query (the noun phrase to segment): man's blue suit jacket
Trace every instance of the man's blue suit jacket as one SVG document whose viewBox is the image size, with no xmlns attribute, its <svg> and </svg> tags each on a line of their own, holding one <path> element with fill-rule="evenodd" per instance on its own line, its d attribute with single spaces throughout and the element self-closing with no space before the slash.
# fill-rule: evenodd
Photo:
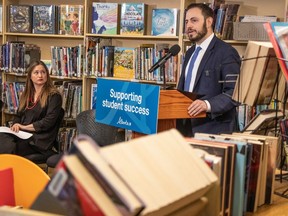
<svg viewBox="0 0 288 216">
<path fill-rule="evenodd" d="M 205 53 L 199 66 L 193 90 L 193 93 L 203 96 L 199 99 L 209 101 L 211 108 L 211 113 L 207 113 L 207 118 L 194 118 L 177 121 L 177 128 L 186 136 L 193 136 L 195 132 L 210 133 L 216 134 L 221 133 L 230 133 L 235 130 L 236 122 L 236 109 L 237 103 L 231 97 L 233 93 L 235 85 L 235 81 L 240 72 L 241 59 L 235 48 L 214 36 Z M 185 76 L 185 69 L 190 58 L 195 49 L 195 46 L 193 46 L 187 50 L 183 64 L 182 70 L 177 88 L 182 91 L 184 90 Z M 233 82 L 224 82 L 229 80 Z"/>
</svg>

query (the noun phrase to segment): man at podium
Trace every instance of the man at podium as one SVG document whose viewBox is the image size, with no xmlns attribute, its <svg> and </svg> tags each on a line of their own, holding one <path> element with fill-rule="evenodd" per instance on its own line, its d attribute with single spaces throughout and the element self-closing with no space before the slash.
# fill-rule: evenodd
<svg viewBox="0 0 288 216">
<path fill-rule="evenodd" d="M 192 102 L 188 108 L 188 114 L 192 117 L 197 115 L 202 112 L 206 112 L 206 118 L 201 118 L 181 119 L 177 120 L 177 129 L 185 136 L 192 136 L 197 132 L 218 134 L 219 133 L 232 133 L 236 128 L 236 110 L 237 102 L 231 99 L 234 89 L 236 80 L 240 70 L 241 61 L 238 52 L 232 46 L 217 38 L 213 32 L 214 15 L 213 11 L 208 5 L 196 3 L 188 5 L 185 20 L 185 27 L 186 33 L 193 45 L 186 53 L 181 74 L 177 88 L 183 91 L 191 92 L 204 96 L 199 99 Z"/>
</svg>

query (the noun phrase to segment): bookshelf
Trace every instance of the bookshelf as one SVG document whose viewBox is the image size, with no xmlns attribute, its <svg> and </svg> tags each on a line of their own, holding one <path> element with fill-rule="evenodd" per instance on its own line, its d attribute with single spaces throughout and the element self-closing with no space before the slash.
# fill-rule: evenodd
<svg viewBox="0 0 288 216">
<path fill-rule="evenodd" d="M 170 45 L 179 44 L 181 50 L 178 56 L 177 77 L 179 77 L 181 65 L 181 61 L 184 50 L 184 47 L 190 42 L 183 36 L 184 12 L 187 5 L 193 2 L 202 3 L 208 1 L 200 0 L 181 0 L 177 1 L 171 0 L 164 1 L 144 0 L 112 0 L 110 1 L 106 0 L 102 1 L 92 0 L 60 0 L 62 1 L 52 0 L 48 3 L 44 1 L 28 0 L 2 0 L 3 11 L 2 18 L 3 33 L 0 34 L 2 44 L 13 41 L 23 41 L 27 44 L 35 44 L 41 47 L 41 59 L 46 60 L 51 58 L 51 54 L 50 52 L 51 46 L 70 46 L 85 45 L 85 37 L 95 37 L 108 38 L 112 40 L 112 46 L 134 47 L 133 48 L 137 47 L 141 44 L 156 43 L 166 43 Z M 7 6 L 11 4 L 26 4 L 30 5 L 51 4 L 57 5 L 64 4 L 75 4 L 84 5 L 84 34 L 76 36 L 72 35 L 42 34 L 10 33 L 8 27 L 8 10 Z M 91 34 L 92 22 L 91 18 L 92 8 L 92 2 L 112 2 L 120 4 L 125 3 L 145 3 L 147 6 L 146 33 L 142 36 L 124 36 L 119 34 L 113 35 Z M 179 11 L 177 36 L 151 36 L 151 14 L 153 8 L 177 8 Z M 276 15 L 280 20 L 284 20 L 286 16 L 287 0 L 279 0 L 276 5 L 273 1 L 263 0 L 259 6 L 259 1 L 255 0 L 244 0 L 240 2 L 236 0 L 230 0 L 225 3 L 239 3 L 240 5 L 239 15 L 251 14 L 252 15 Z M 83 76 L 77 79 L 82 80 L 82 110 L 87 110 L 90 106 L 91 84 L 96 82 L 96 77 L 90 76 Z M 235 41 L 231 40 L 227 42 L 233 45 L 239 52 L 241 56 L 244 52 L 248 41 Z M 25 76 L 21 77 L 17 76 L 12 73 L 2 73 L 2 82 L 18 80 L 23 80 Z M 53 77 L 53 79 L 67 80 L 71 80 L 71 78 L 61 77 Z M 6 117 L 12 114 L 5 115 L 5 111 L 2 117 L 2 124 L 6 121 Z M 177 85 L 174 81 L 173 85 Z"/>
</svg>

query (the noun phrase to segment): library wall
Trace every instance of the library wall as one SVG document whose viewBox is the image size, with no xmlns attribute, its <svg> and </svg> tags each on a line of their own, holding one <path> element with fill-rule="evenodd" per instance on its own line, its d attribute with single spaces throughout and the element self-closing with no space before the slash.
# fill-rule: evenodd
<svg viewBox="0 0 288 216">
<path fill-rule="evenodd" d="M 185 6 L 193 2 L 208 2 L 201 0 L 185 0 L 175 1 L 171 0 L 167 1 L 141 0 L 129 0 L 125 1 L 121 0 L 113 0 L 112 2 L 120 4 L 125 3 L 145 3 L 147 6 L 147 10 L 146 14 L 147 18 L 145 26 L 146 28 L 146 33 L 142 36 L 126 36 L 119 34 L 119 29 L 116 35 L 91 34 L 92 24 L 92 19 L 91 15 L 93 2 L 102 2 L 106 3 L 111 1 L 75 0 L 74 1 L 64 0 L 59 1 L 53 0 L 48 3 L 57 5 L 64 4 L 83 5 L 85 9 L 84 12 L 84 31 L 83 35 L 70 35 L 48 34 L 16 33 L 10 33 L 8 26 L 8 10 L 7 6 L 12 4 L 15 5 L 39 5 L 45 3 L 33 0 L 2 0 L 2 5 L 3 9 L 2 20 L 3 31 L 1 35 L 2 39 L 2 44 L 13 41 L 23 41 L 27 44 L 35 44 L 41 48 L 41 59 L 46 60 L 51 60 L 51 46 L 67 46 L 71 47 L 80 45 L 84 46 L 86 37 L 100 37 L 106 39 L 112 39 L 112 46 L 129 47 L 138 47 L 142 44 L 155 44 L 159 43 L 172 45 L 177 43 L 181 47 L 181 51 L 178 56 L 178 67 L 177 74 L 179 78 L 182 56 L 185 51 L 185 47 L 191 43 L 183 36 L 183 24 Z M 179 11 L 178 24 L 179 28 L 176 36 L 151 36 L 151 24 L 152 18 L 151 14 L 153 8 L 177 8 Z M 262 1 L 260 6 L 258 0 L 251 0 L 238 1 L 230 0 L 225 3 L 235 3 L 240 4 L 239 15 L 276 15 L 280 21 L 284 21 L 286 16 L 287 0 L 278 0 L 276 5 L 275 2 L 267 0 Z M 82 110 L 89 109 L 90 105 L 91 88 L 91 84 L 96 82 L 96 77 L 83 75 L 82 77 L 76 78 L 83 81 L 82 100 Z M 243 41 L 227 40 L 227 42 L 234 46 L 242 57 L 244 53 L 248 41 Z M 7 76 L 3 72 L 2 77 L 2 82 L 23 79 L 12 75 Z M 54 77 L 54 79 L 66 79 L 70 80 L 72 78 L 66 77 Z M 5 121 L 6 115 L 4 115 L 2 119 L 2 125 Z M 177 81 L 171 84 L 176 85 Z"/>
</svg>

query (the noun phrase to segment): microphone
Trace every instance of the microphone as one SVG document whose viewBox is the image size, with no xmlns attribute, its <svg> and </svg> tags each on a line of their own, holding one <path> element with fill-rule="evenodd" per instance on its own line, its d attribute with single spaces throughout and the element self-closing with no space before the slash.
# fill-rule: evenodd
<svg viewBox="0 0 288 216">
<path fill-rule="evenodd" d="M 165 64 L 166 61 L 171 57 L 177 55 L 180 51 L 181 48 L 180 47 L 178 44 L 176 44 L 172 46 L 169 50 L 167 54 L 165 55 L 154 64 L 148 71 L 150 73 L 152 72 L 164 64 Z"/>
</svg>

